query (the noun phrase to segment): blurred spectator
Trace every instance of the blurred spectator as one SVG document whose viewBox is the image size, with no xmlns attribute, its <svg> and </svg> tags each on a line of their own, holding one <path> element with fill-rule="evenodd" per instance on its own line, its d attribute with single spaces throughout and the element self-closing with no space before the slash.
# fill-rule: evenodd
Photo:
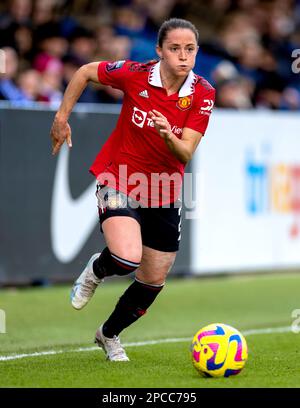
<svg viewBox="0 0 300 408">
<path fill-rule="evenodd" d="M 36 0 L 35 3 L 32 16 L 32 22 L 35 27 L 51 22 L 54 20 L 54 16 L 55 0 Z"/>
<path fill-rule="evenodd" d="M 245 44 L 253 43 L 259 41 L 259 34 L 254 26 L 252 25 L 251 20 L 248 15 L 238 12 L 236 12 L 229 15 L 224 21 L 219 33 L 219 39 L 221 47 L 225 50 L 223 51 L 228 54 L 229 58 L 235 59 L 240 57 L 243 51 Z"/>
<path fill-rule="evenodd" d="M 38 54 L 35 60 L 39 59 L 39 56 L 44 56 L 53 57 L 61 59 L 66 53 L 68 49 L 68 43 L 67 39 L 62 36 L 61 28 L 59 24 L 54 22 L 50 22 L 42 25 L 38 27 L 35 31 L 35 41 Z"/>
<path fill-rule="evenodd" d="M 69 38 L 70 44 L 70 53 L 85 61 L 85 63 L 92 61 L 94 57 L 97 44 L 93 32 L 83 27 L 78 26 L 74 29 Z"/>
<path fill-rule="evenodd" d="M 116 36 L 111 39 L 110 44 L 109 50 L 107 50 L 107 59 L 112 61 L 117 60 L 125 60 L 130 58 L 131 46 L 131 42 L 129 38 L 125 36 Z M 100 85 L 100 89 L 98 93 L 98 97 L 100 102 L 105 103 L 116 103 L 121 102 L 123 95 L 122 91 L 111 87 L 101 87 Z"/>
<path fill-rule="evenodd" d="M 62 99 L 63 79 L 63 66 L 62 59 L 68 49 L 68 43 L 66 39 L 62 37 L 59 23 L 49 22 L 39 26 L 36 30 L 36 39 L 37 53 L 33 61 L 33 68 L 39 72 L 41 77 L 41 83 L 39 99 L 42 101 L 52 103 L 57 103 Z"/>
<path fill-rule="evenodd" d="M 114 29 L 117 36 L 126 37 L 131 40 L 130 53 L 128 51 L 128 57 L 133 60 L 143 61 L 152 60 L 156 56 L 155 49 L 157 32 L 149 26 L 149 19 L 147 23 L 147 16 L 146 9 L 147 3 L 143 4 L 141 2 L 134 7 L 130 6 L 124 6 L 115 10 L 114 25 Z M 153 3 L 151 9 L 153 9 L 154 5 Z"/>
<path fill-rule="evenodd" d="M 299 90 L 296 89 L 291 87 L 286 87 L 288 88 L 285 88 L 281 96 L 280 102 L 279 109 L 288 110 L 300 110 L 300 94 Z"/>
<path fill-rule="evenodd" d="M 109 59 L 112 60 L 121 60 L 128 59 L 130 55 L 131 49 L 131 42 L 129 38 L 125 36 L 116 36 L 111 40 L 109 54 Z"/>
<path fill-rule="evenodd" d="M 0 30 L 4 30 L 9 28 L 14 24 L 29 24 L 31 21 L 32 4 L 32 0 L 12 0 L 7 2 L 8 6 L 8 10 L 2 14 L 0 14 Z"/>
<path fill-rule="evenodd" d="M 235 109 L 249 109 L 253 107 L 251 100 L 251 97 L 248 85 L 242 78 L 238 77 L 225 80 L 218 83 L 218 87 L 217 98 L 216 102 L 219 107 L 223 107 Z"/>
<path fill-rule="evenodd" d="M 96 53 L 98 60 L 109 60 L 111 55 L 110 48 L 111 43 L 113 40 L 115 36 L 115 32 L 111 24 L 103 24 L 98 27 L 95 32 L 95 37 L 97 50 Z"/>
<path fill-rule="evenodd" d="M 127 36 L 130 38 L 134 38 L 143 35 L 145 25 L 146 21 L 146 16 L 140 12 L 137 8 L 135 8 L 130 5 L 126 6 L 119 7 L 115 9 L 114 20 L 114 27 L 117 35 L 122 35 Z"/>
<path fill-rule="evenodd" d="M 63 77 L 62 81 L 63 89 L 64 91 L 71 80 L 76 71 L 82 66 L 84 62 L 74 55 L 69 54 L 63 57 Z M 78 100 L 79 103 L 95 103 L 99 102 L 97 92 L 97 90 L 93 88 L 91 84 L 86 87 L 81 95 Z"/>
<path fill-rule="evenodd" d="M 22 92 L 26 97 L 29 101 L 40 101 L 41 77 L 40 75 L 36 70 L 30 69 L 20 73 L 18 80 L 18 84 Z"/>
<path fill-rule="evenodd" d="M 16 52 L 13 48 L 8 47 L 4 47 L 3 50 L 5 53 L 5 73 L 0 75 L 0 100 L 4 100 L 22 102 L 27 102 L 28 99 L 21 89 L 17 86 L 16 81 L 18 69 L 18 56 Z"/>
<path fill-rule="evenodd" d="M 32 0 L 11 0 L 9 3 L 7 12 L 0 14 L 0 47 L 4 46 L 8 46 L 16 48 L 15 33 L 17 29 L 21 26 L 30 26 L 31 21 L 30 18 L 32 10 Z"/>
<path fill-rule="evenodd" d="M 148 1 L 144 0 L 143 3 L 145 8 L 147 12 L 147 27 L 148 31 L 153 31 L 151 32 L 156 33 L 161 24 L 164 20 L 168 19 L 176 2 L 175 0 L 154 0 Z"/>
<path fill-rule="evenodd" d="M 28 66 L 33 57 L 34 53 L 33 44 L 33 33 L 31 28 L 30 25 L 28 25 L 22 24 L 24 25 L 19 25 L 16 29 L 14 35 L 14 40 L 16 48 L 17 51 L 20 58 L 20 64 L 24 66 Z"/>
<path fill-rule="evenodd" d="M 226 60 L 224 60 L 215 65 L 214 69 L 212 71 L 212 78 L 213 82 L 217 85 L 219 83 L 223 81 L 234 79 L 238 77 L 238 71 L 233 63 L 230 62 Z"/>
<path fill-rule="evenodd" d="M 61 101 L 63 94 L 62 95 L 63 72 L 63 65 L 61 61 L 57 59 L 53 58 L 54 59 L 49 60 L 41 72 L 41 78 L 40 101 L 47 102 L 54 104 L 58 103 Z"/>
</svg>

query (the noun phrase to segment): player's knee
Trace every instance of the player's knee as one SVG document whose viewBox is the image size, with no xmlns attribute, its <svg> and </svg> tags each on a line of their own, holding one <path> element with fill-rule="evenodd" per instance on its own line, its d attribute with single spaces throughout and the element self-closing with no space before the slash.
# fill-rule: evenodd
<svg viewBox="0 0 300 408">
<path fill-rule="evenodd" d="M 116 275 L 123 276 L 135 271 L 140 265 L 140 258 L 137 256 L 127 256 L 125 257 L 122 253 L 123 257 L 118 254 L 111 253 L 111 256 L 114 270 Z M 132 254 L 127 254 L 130 255 Z"/>
<path fill-rule="evenodd" d="M 136 272 L 136 277 L 137 279 L 150 285 L 163 285 L 166 280 L 167 276 L 173 265 L 173 261 L 160 266 L 154 265 L 150 265 L 143 263 L 141 265 L 137 271 Z"/>
</svg>

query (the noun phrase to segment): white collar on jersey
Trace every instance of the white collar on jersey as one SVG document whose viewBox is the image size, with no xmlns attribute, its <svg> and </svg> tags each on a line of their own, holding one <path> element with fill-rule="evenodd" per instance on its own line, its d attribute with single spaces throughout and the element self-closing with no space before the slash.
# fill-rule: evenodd
<svg viewBox="0 0 300 408">
<path fill-rule="evenodd" d="M 179 97 L 183 97 L 191 95 L 194 91 L 194 85 L 197 79 L 197 77 L 192 70 L 191 72 L 190 70 L 189 74 L 184 83 L 181 87 L 179 91 Z M 163 87 L 160 74 L 160 60 L 159 62 L 153 65 L 149 73 L 149 75 L 148 82 L 152 85 L 158 87 Z"/>
</svg>

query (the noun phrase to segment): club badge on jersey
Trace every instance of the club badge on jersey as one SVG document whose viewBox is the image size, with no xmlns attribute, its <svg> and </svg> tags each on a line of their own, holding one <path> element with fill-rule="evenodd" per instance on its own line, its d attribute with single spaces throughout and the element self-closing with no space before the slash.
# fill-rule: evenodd
<svg viewBox="0 0 300 408">
<path fill-rule="evenodd" d="M 186 110 L 190 108 L 192 103 L 192 94 L 191 96 L 187 96 L 179 98 L 179 99 L 176 105 L 180 110 Z"/>
</svg>

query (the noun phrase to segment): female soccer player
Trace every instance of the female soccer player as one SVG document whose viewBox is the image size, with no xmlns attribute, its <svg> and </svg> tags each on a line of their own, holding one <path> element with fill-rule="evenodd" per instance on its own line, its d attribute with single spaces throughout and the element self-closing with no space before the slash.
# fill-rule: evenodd
<svg viewBox="0 0 300 408">
<path fill-rule="evenodd" d="M 111 361 L 129 361 L 118 336 L 123 330 L 143 315 L 164 287 L 166 277 L 174 262 L 180 239 L 180 192 L 185 165 L 192 157 L 207 127 L 216 92 L 209 83 L 192 71 L 198 49 L 198 32 L 194 25 L 183 19 L 170 19 L 161 25 L 158 35 L 157 54 L 161 60 L 144 63 L 128 61 L 104 62 L 94 62 L 83 66 L 77 71 L 66 89 L 62 103 L 55 117 L 51 131 L 53 154 L 57 153 L 65 140 L 71 148 L 71 131 L 68 121 L 72 109 L 90 80 L 122 90 L 125 97 L 116 127 L 96 158 L 90 170 L 97 177 L 97 193 L 100 224 L 107 246 L 100 254 L 94 254 L 73 286 L 71 297 L 73 307 L 79 310 L 87 304 L 99 284 L 105 277 L 115 275 L 123 276 L 135 271 L 135 279 L 120 298 L 112 314 L 97 330 L 95 340 Z"/>
</svg>

